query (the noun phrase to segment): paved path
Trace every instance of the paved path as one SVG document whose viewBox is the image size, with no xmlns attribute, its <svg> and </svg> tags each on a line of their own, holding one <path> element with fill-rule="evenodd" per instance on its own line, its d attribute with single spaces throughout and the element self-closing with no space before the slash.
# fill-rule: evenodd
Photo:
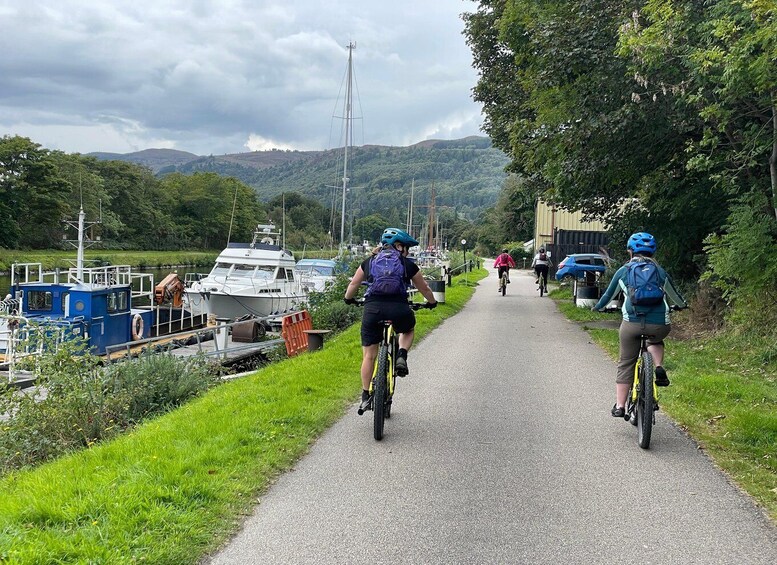
<svg viewBox="0 0 777 565">
<path fill-rule="evenodd" d="M 713 466 L 694 444 L 660 413 L 650 451 L 638 448 L 634 427 L 609 415 L 614 389 L 615 364 L 574 324 L 566 321 L 547 297 L 540 299 L 528 274 L 515 272 L 506 297 L 498 296 L 496 274 L 483 281 L 465 310 L 444 323 L 410 352 L 410 376 L 400 381 L 396 401 L 382 443 L 372 440 L 371 414 L 356 416 L 356 406 L 320 439 L 305 458 L 270 489 L 238 535 L 211 560 L 211 564 L 503 564 L 613 563 L 668 564 L 777 564 L 777 528 Z"/>
</svg>

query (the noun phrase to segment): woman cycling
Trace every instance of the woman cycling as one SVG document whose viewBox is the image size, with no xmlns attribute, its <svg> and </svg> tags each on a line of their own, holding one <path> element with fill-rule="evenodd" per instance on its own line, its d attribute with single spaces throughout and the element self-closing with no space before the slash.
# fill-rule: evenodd
<svg viewBox="0 0 777 565">
<path fill-rule="evenodd" d="M 616 272 L 607 289 L 592 310 L 601 310 L 619 293 L 623 292 L 624 300 L 622 308 L 623 318 L 619 332 L 620 352 L 616 380 L 616 402 L 611 411 L 613 417 L 625 417 L 625 405 L 628 393 L 633 383 L 634 371 L 639 354 L 641 335 L 650 335 L 648 342 L 648 350 L 652 356 L 655 364 L 655 385 L 667 387 L 670 383 L 663 365 L 664 349 L 664 338 L 672 331 L 669 316 L 670 309 L 663 293 L 675 304 L 683 308 L 687 307 L 687 303 L 674 286 L 666 271 L 657 264 L 653 258 L 657 248 L 655 238 L 648 233 L 640 232 L 630 236 L 626 245 L 631 259 Z M 652 305 L 633 305 L 633 287 L 635 278 L 629 276 L 630 269 L 649 263 L 655 264 L 661 289 L 660 298 Z"/>
<path fill-rule="evenodd" d="M 437 302 L 418 266 L 407 258 L 409 249 L 420 243 L 402 230 L 395 228 L 386 228 L 381 237 L 381 247 L 358 267 L 346 290 L 344 299 L 347 304 L 354 304 L 359 287 L 365 280 L 367 284 L 361 330 L 361 339 L 363 354 L 361 369 L 362 393 L 361 412 L 371 409 L 370 382 L 372 378 L 373 368 L 383 334 L 383 320 L 391 320 L 399 338 L 399 349 L 396 364 L 397 375 L 404 376 L 408 374 L 407 355 L 414 338 L 415 316 L 408 303 L 407 289 L 410 283 L 427 299 L 429 308 L 436 308 Z"/>
<path fill-rule="evenodd" d="M 494 264 L 494 268 L 498 268 L 498 280 L 501 281 L 503 272 L 506 272 L 508 278 L 507 282 L 510 283 L 509 276 L 509 272 L 510 268 L 515 268 L 516 264 L 513 258 L 509 254 L 507 249 L 503 249 L 501 254 L 497 257 Z M 501 290 L 501 282 L 500 281 L 499 287 L 500 292 Z"/>
<path fill-rule="evenodd" d="M 535 275 L 535 281 L 538 285 L 541 277 L 543 278 L 545 290 L 547 287 L 547 282 L 549 269 L 552 265 L 549 255 L 544 247 L 540 247 L 539 251 L 533 258 L 530 268 L 534 269 Z"/>
</svg>

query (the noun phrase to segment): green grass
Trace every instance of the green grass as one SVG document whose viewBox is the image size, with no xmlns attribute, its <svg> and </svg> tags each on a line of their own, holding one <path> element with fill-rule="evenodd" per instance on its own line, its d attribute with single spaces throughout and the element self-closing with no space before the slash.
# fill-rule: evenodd
<svg viewBox="0 0 777 565">
<path fill-rule="evenodd" d="M 14 473 L 0 479 L 0 563 L 137 563 L 172 564 L 195 563 L 234 533 L 273 479 L 293 466 L 321 433 L 331 426 L 358 397 L 361 353 L 358 323 L 325 343 L 323 351 L 307 353 L 264 368 L 253 375 L 224 384 L 177 410 L 147 423 L 120 438 L 31 470 Z M 484 268 L 468 275 L 469 285 L 464 284 L 464 276 L 454 277 L 453 286 L 446 289 L 446 303 L 433 310 L 418 311 L 416 331 L 417 340 L 463 307 L 474 291 L 474 282 L 488 275 Z M 370 431 L 365 425 L 365 441 L 371 441 Z"/>
<path fill-rule="evenodd" d="M 660 390 L 661 409 L 689 434 L 723 471 L 760 505 L 764 508 L 773 521 L 777 522 L 777 364 L 774 357 L 774 340 L 725 335 L 702 339 L 684 340 L 673 339 L 670 333 L 664 363 L 672 383 L 670 387 Z M 619 319 L 619 314 L 600 314 L 573 307 L 570 294 L 558 303 L 560 309 L 572 319 L 581 320 L 595 341 L 615 360 L 618 355 L 618 330 L 589 328 L 584 322 Z M 575 315 L 575 310 L 584 310 L 584 314 Z"/>
</svg>

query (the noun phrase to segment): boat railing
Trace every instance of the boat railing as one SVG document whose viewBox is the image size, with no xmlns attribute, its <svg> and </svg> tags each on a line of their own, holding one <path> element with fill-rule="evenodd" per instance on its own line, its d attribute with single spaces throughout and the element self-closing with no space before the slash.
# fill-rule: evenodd
<svg viewBox="0 0 777 565">
<path fill-rule="evenodd" d="M 32 321 L 23 316 L 4 314 L 0 314 L 0 351 L 4 350 L 3 359 L 0 367 L 8 370 L 8 381 L 12 383 L 16 376 L 18 364 L 27 358 L 35 358 L 41 356 L 46 347 L 53 347 L 54 352 L 65 339 L 66 326 L 59 324 L 52 320 L 48 320 L 44 322 Z"/>
<path fill-rule="evenodd" d="M 190 288 L 195 283 L 209 276 L 209 273 L 197 273 L 187 272 L 184 276 L 184 284 L 186 288 Z"/>
</svg>

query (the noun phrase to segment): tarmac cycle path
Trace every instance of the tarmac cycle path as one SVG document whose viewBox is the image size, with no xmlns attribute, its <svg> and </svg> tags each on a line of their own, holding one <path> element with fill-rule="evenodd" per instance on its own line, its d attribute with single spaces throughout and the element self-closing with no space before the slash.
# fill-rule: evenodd
<svg viewBox="0 0 777 565">
<path fill-rule="evenodd" d="M 659 411 L 650 450 L 639 449 L 634 427 L 609 415 L 614 393 L 615 364 L 582 330 L 558 312 L 551 298 L 539 298 L 533 278 L 525 271 L 513 270 L 506 297 L 499 294 L 496 269 L 479 286 L 467 306 L 414 346 L 409 355 L 410 376 L 401 379 L 383 442 L 372 439 L 372 413 L 356 416 L 359 376 L 354 374 L 354 405 L 348 413 L 320 438 L 305 457 L 268 490 L 236 536 L 208 561 L 211 565 L 392 563 L 413 564 L 550 563 L 777 564 L 777 529 L 754 503 L 731 483 L 680 429 Z"/>
</svg>

